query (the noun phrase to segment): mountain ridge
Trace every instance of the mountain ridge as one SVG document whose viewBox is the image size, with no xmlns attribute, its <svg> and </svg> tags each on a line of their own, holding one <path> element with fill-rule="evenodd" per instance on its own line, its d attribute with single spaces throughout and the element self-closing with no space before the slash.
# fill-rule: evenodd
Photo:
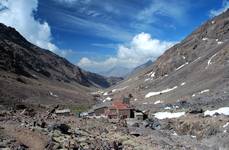
<svg viewBox="0 0 229 150">
<path fill-rule="evenodd" d="M 1 86 L 0 93 L 0 99 L 6 101 L 11 96 L 18 100 L 22 99 L 31 102 L 36 102 L 37 99 L 45 99 L 40 101 L 43 103 L 54 103 L 58 101 L 60 103 L 73 103 L 75 102 L 85 104 L 87 105 L 93 103 L 93 98 L 90 94 L 90 91 L 92 91 L 96 88 L 106 88 L 110 86 L 115 84 L 122 79 L 118 78 L 109 78 L 93 73 L 85 71 L 78 67 L 72 64 L 67 60 L 48 50 L 42 49 L 36 46 L 29 42 L 18 32 L 14 28 L 8 27 L 0 22 L 0 72 L 1 72 L 0 81 Z M 52 95 L 58 95 L 58 98 L 54 96 Z M 32 98 L 34 100 L 29 100 Z"/>
</svg>

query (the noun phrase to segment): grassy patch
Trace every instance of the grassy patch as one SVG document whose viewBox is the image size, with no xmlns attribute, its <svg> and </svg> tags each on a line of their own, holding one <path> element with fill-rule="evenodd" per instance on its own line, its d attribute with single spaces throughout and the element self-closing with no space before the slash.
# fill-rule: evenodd
<svg viewBox="0 0 229 150">
<path fill-rule="evenodd" d="M 70 106 L 71 111 L 74 113 L 78 113 L 87 111 L 89 108 L 88 106 L 80 105 L 76 106 Z"/>
</svg>

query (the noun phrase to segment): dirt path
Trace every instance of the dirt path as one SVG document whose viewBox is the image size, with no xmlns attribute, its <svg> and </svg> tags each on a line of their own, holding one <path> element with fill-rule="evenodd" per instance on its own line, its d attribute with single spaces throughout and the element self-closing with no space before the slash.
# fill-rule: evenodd
<svg viewBox="0 0 229 150">
<path fill-rule="evenodd" d="M 13 137 L 18 141 L 26 145 L 32 150 L 44 150 L 48 140 L 46 136 L 43 135 L 36 131 L 32 131 L 28 129 L 24 128 L 18 128 L 13 125 L 8 125 L 4 126 L 5 130 L 4 128 L 6 134 Z"/>
</svg>

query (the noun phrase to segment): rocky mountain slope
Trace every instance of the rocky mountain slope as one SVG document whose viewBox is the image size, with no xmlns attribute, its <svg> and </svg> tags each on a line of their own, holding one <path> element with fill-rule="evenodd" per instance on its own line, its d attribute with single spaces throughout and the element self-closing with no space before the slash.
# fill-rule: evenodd
<svg viewBox="0 0 229 150">
<path fill-rule="evenodd" d="M 80 102 L 82 101 L 86 101 L 93 98 L 88 94 L 89 88 L 106 88 L 113 84 L 122 79 L 118 78 L 106 78 L 97 74 L 87 72 L 72 64 L 65 59 L 55 54 L 50 51 L 42 49 L 30 43 L 23 37 L 14 29 L 1 24 L 0 25 L 0 73 L 1 71 L 0 80 L 1 87 L 0 92 L 0 96 L 2 100 L 8 97 L 13 97 L 19 100 L 29 99 L 32 98 L 35 102 L 37 99 L 48 102 L 51 102 L 51 99 L 54 99 L 54 104 L 57 100 L 59 102 L 67 100 L 68 102 L 72 102 L 76 100 Z"/>
<path fill-rule="evenodd" d="M 152 65 L 153 63 L 153 61 L 152 60 L 148 60 L 147 62 L 141 65 L 134 68 L 129 75 L 132 76 L 130 75 L 134 75 L 138 73 L 139 72 L 140 72 L 146 68 Z"/>
<path fill-rule="evenodd" d="M 116 93 L 112 93 L 114 97 L 128 93 L 131 93 L 135 99 L 133 103 L 142 107 L 150 109 L 157 106 L 154 103 L 160 100 L 162 106 L 167 104 L 176 103 L 182 101 L 186 101 L 194 105 L 208 107 L 206 106 L 219 107 L 228 104 L 229 80 L 229 10 L 220 15 L 211 19 L 202 25 L 181 42 L 169 49 L 152 64 L 141 71 L 133 75 L 117 86 L 116 86 L 111 89 L 119 89 L 126 88 Z"/>
</svg>

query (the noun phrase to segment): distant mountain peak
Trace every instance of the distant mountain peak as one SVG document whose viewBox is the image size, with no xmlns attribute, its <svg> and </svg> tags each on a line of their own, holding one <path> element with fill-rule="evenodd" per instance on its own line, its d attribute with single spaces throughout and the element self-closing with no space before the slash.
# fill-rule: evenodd
<svg viewBox="0 0 229 150">
<path fill-rule="evenodd" d="M 107 77 L 124 77 L 128 75 L 131 71 L 132 69 L 120 66 L 116 66 L 107 71 L 102 72 L 98 73 L 100 74 Z"/>
</svg>

